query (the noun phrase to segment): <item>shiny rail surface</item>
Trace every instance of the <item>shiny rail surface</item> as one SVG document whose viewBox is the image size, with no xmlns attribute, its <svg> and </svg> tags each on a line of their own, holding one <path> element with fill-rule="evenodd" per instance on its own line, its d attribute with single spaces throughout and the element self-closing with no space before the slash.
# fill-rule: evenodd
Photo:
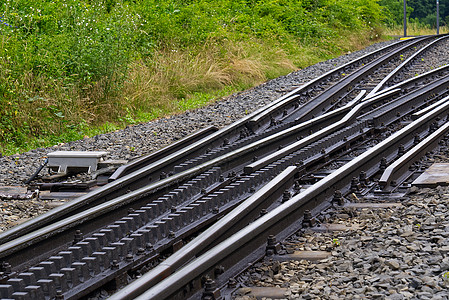
<svg viewBox="0 0 449 300">
<path fill-rule="evenodd" d="M 111 283 L 118 289 L 121 285 L 121 278 L 129 273 L 151 271 L 115 295 L 111 299 L 132 298 L 144 293 L 142 297 L 174 297 L 194 295 L 198 290 L 189 288 L 185 295 L 185 286 L 201 286 L 205 275 L 219 277 L 218 284 L 224 284 L 225 278 L 216 268 L 218 264 L 230 271 L 243 253 L 252 253 L 252 258 L 260 256 L 268 235 L 274 234 L 279 238 L 291 231 L 306 210 L 328 205 L 336 190 L 348 191 L 352 179 L 363 171 L 369 176 L 379 173 L 378 162 L 385 157 L 387 164 L 395 160 L 398 146 L 412 144 L 411 130 L 427 137 L 429 124 L 442 123 L 442 117 L 449 109 L 441 99 L 448 96 L 449 67 L 445 66 L 387 88 L 383 80 L 367 97 L 365 91 L 352 89 L 365 76 L 416 45 L 423 47 L 419 53 L 426 52 L 426 43 L 438 44 L 434 37 L 426 37 L 382 49 L 332 71 L 289 93 L 265 107 L 222 129 L 208 128 L 188 138 L 140 160 L 118 172 L 112 182 L 49 213 L 0 235 L 0 259 L 8 262 L 0 271 L 0 275 L 6 294 L 20 293 L 24 282 L 41 287 L 27 293 L 38 297 L 76 299 Z M 293 180 L 348 152 L 351 147 L 364 147 L 364 140 L 379 139 L 386 125 L 399 127 L 398 131 L 298 194 Z M 340 73 L 350 69 L 348 75 L 321 93 L 314 90 L 322 82 L 329 82 Z M 184 264 L 195 256 L 199 256 L 196 262 L 206 262 L 186 278 Z M 392 71 L 395 75 L 420 55 L 409 53 L 410 58 Z M 371 63 L 365 62 L 390 49 L 389 54 Z M 170 283 L 161 280 L 173 272 Z M 223 251 L 208 255 L 218 247 Z M 34 281 L 29 279 L 29 273 L 34 273 Z M 30 246 L 36 255 L 30 254 Z M 307 93 L 316 95 L 307 98 Z"/>
</svg>

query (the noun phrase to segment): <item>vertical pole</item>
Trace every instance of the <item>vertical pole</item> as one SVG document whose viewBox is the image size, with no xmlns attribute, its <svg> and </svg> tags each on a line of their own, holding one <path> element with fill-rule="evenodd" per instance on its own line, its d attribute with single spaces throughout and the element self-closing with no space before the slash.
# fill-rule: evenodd
<svg viewBox="0 0 449 300">
<path fill-rule="evenodd" d="M 403 23 L 404 27 L 404 37 L 408 36 L 407 35 L 407 22 L 406 7 L 406 0 L 403 1 L 404 5 L 404 19 Z"/>
<path fill-rule="evenodd" d="M 437 21 L 436 19 L 437 32 L 437 36 L 439 33 L 439 0 L 436 0 L 437 10 L 436 15 Z"/>
</svg>

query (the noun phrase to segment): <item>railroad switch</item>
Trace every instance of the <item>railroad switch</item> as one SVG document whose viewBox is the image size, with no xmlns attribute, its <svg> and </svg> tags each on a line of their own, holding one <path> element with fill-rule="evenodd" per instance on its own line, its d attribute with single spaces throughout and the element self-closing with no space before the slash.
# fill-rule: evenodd
<svg viewBox="0 0 449 300">
<path fill-rule="evenodd" d="M 66 174 L 72 171 L 86 171 L 89 173 L 96 171 L 98 164 L 109 153 L 102 151 L 55 151 L 47 154 L 48 158 L 48 163 L 47 165 L 49 169 L 58 173 Z"/>
</svg>

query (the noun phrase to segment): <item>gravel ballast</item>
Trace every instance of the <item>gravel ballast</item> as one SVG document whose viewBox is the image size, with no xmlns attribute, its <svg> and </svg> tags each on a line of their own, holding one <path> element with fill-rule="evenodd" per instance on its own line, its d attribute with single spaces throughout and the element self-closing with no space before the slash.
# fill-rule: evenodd
<svg viewBox="0 0 449 300">
<path fill-rule="evenodd" d="M 285 299 L 449 299 L 448 289 L 449 285 L 449 187 L 439 187 L 435 189 L 412 189 L 413 194 L 392 202 L 401 202 L 401 206 L 378 209 L 369 208 L 357 209 L 350 208 L 324 213 L 326 222 L 346 225 L 347 230 L 335 232 L 316 232 L 306 229 L 289 239 L 287 243 L 294 251 L 329 251 L 330 257 L 320 261 L 294 260 L 279 263 L 268 258 L 251 269 L 240 278 L 246 287 L 274 287 L 285 288 Z M 239 300 L 256 299 L 250 295 L 250 289 L 243 288 L 235 298 Z"/>
<path fill-rule="evenodd" d="M 45 157 L 49 152 L 58 151 L 106 151 L 110 153 L 106 159 L 121 160 L 129 160 L 152 152 L 207 126 L 213 125 L 220 128 L 230 124 L 246 114 L 266 105 L 299 86 L 335 68 L 397 41 L 388 41 L 369 46 L 365 49 L 323 62 L 269 81 L 251 89 L 226 97 L 205 107 L 180 114 L 128 127 L 125 129 L 63 144 L 56 145 L 52 147 L 35 149 L 24 153 L 0 158 L 0 185 L 22 185 L 24 181 L 30 177 L 43 162 Z"/>
</svg>

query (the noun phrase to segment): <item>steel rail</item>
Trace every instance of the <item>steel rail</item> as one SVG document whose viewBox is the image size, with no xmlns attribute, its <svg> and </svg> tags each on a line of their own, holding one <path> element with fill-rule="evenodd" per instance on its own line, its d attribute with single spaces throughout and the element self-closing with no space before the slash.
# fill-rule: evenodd
<svg viewBox="0 0 449 300">
<path fill-rule="evenodd" d="M 186 285 L 195 280 L 215 266 L 222 263 L 226 258 L 238 252 L 241 256 L 243 251 L 251 251 L 260 246 L 269 234 L 276 234 L 292 223 L 297 222 L 304 208 L 312 202 L 316 204 L 331 196 L 336 190 L 343 186 L 347 186 L 355 173 L 368 168 L 374 173 L 373 169 L 384 155 L 393 148 L 395 149 L 406 140 L 410 139 L 416 131 L 423 130 L 431 122 L 449 111 L 449 102 L 433 110 L 422 117 L 416 120 L 348 163 L 281 205 L 255 221 L 226 240 L 222 242 L 204 254 L 189 263 L 142 294 L 140 292 L 146 285 L 145 280 L 137 279 L 133 284 L 133 288 L 139 292 L 134 292 L 129 289 L 120 291 L 109 298 L 113 300 L 124 299 L 155 299 L 160 300 L 168 298 Z"/>
<path fill-rule="evenodd" d="M 148 155 L 143 156 L 125 165 L 119 167 L 109 178 L 109 182 L 116 180 L 141 168 L 157 161 L 167 156 L 184 148 L 186 144 L 194 143 L 200 140 L 217 131 L 218 131 L 218 128 L 214 126 L 209 126 L 199 130 L 192 134 L 167 146 Z M 189 153 L 183 152 L 187 155 Z"/>
<path fill-rule="evenodd" d="M 397 160 L 387 167 L 381 176 L 378 183 L 383 188 L 389 185 L 392 181 L 396 181 L 401 179 L 403 175 L 415 161 L 419 160 L 423 155 L 431 149 L 435 148 L 441 138 L 449 132 L 449 123 L 446 123 L 441 127 L 433 133 L 404 154 Z M 449 101 L 449 96 L 437 102 L 442 105 Z"/>
<path fill-rule="evenodd" d="M 346 126 L 353 121 L 364 108 L 396 94 L 401 90 L 397 89 L 395 90 L 391 90 L 386 93 L 378 95 L 375 97 L 368 99 L 361 103 L 357 103 L 363 96 L 365 92 L 359 94 L 354 102 L 349 103 L 341 109 L 345 111 L 351 109 L 342 119 L 298 141 L 283 148 L 244 167 L 244 173 L 249 174 L 261 169 L 271 163 L 296 151 L 305 146 L 325 137 L 331 133 L 336 131 Z M 306 122 L 298 125 L 299 126 L 308 122 Z"/>
<path fill-rule="evenodd" d="M 420 83 L 424 84 L 423 81 L 427 81 L 430 77 L 438 76 L 441 75 L 446 72 L 449 72 L 449 64 L 429 71 L 419 75 L 405 80 L 399 83 L 379 91 L 371 96 L 369 97 L 373 97 L 379 94 L 387 92 L 391 90 L 400 88 L 403 92 L 407 92 L 409 90 L 417 87 Z M 368 96 L 365 98 L 369 99 Z"/>
<path fill-rule="evenodd" d="M 317 125 L 313 122 L 306 122 L 305 124 L 301 124 L 275 134 L 271 136 L 226 154 L 202 164 L 170 177 L 148 185 L 145 187 L 121 196 L 103 203 L 95 207 L 83 211 L 61 220 L 53 223 L 42 228 L 0 245 L 0 258 L 10 258 L 12 262 L 16 260 L 10 257 L 15 253 L 20 256 L 20 251 L 26 251 L 27 248 L 39 242 L 43 242 L 50 237 L 73 228 L 88 221 L 90 222 L 104 215 L 113 211 L 117 208 L 128 204 L 132 202 L 145 197 L 152 192 L 159 190 L 180 181 L 185 180 L 201 173 L 216 165 L 222 165 L 228 163 L 243 154 L 248 156 L 253 152 L 272 144 L 279 140 L 284 139 L 286 135 L 291 135 L 300 130 L 312 125 Z M 398 92 L 395 90 L 390 90 L 385 94 L 381 94 L 376 97 L 380 98 Z M 330 113 L 326 116 L 331 116 L 334 114 Z M 322 116 L 321 120 L 326 119 Z M 308 141 L 313 142 L 313 139 Z"/>
<path fill-rule="evenodd" d="M 300 87 L 290 93 L 280 101 L 278 101 L 272 105 L 271 105 L 261 113 L 251 118 L 248 123 L 249 128 L 255 131 L 257 126 L 267 122 L 268 121 L 277 114 L 279 115 L 283 114 L 283 109 L 302 96 L 300 93 L 304 91 L 308 88 L 312 88 L 315 84 L 316 85 L 325 80 L 330 80 L 331 77 L 336 76 L 340 77 L 342 71 L 346 72 L 345 70 L 349 69 L 356 63 L 361 63 L 373 57 L 386 50 L 395 48 L 401 45 L 399 44 L 405 42 L 403 41 L 396 43 L 367 54 L 357 59 L 347 63 L 337 68 L 331 70 L 321 76 L 314 79 L 306 83 Z M 413 42 L 422 41 L 421 38 Z"/>
<path fill-rule="evenodd" d="M 210 245 L 223 237 L 228 231 L 235 230 L 235 225 L 251 213 L 255 211 L 259 214 L 260 210 L 258 208 L 268 198 L 272 198 L 276 199 L 280 196 L 279 191 L 283 193 L 288 182 L 290 186 L 293 182 L 292 179 L 297 171 L 296 167 L 292 166 L 287 168 L 253 195 L 227 214 L 221 219 L 186 245 L 179 251 L 175 253 L 158 266 L 142 276 L 140 282 L 145 280 L 145 285 L 137 284 L 135 285 L 132 283 L 119 292 L 115 297 L 120 297 L 120 295 L 127 295 L 129 291 L 133 291 L 133 295 L 136 293 L 142 293 L 150 287 L 156 284 L 193 258 Z M 238 228 L 243 228 L 245 224 L 241 224 Z M 272 197 L 277 192 L 278 194 Z"/>
<path fill-rule="evenodd" d="M 400 65 L 386 76 L 377 86 L 373 88 L 367 96 L 367 98 L 371 97 L 384 87 L 387 83 L 403 69 L 420 55 L 436 44 L 448 38 L 449 38 L 449 36 L 444 36 L 430 43 L 419 50 L 408 58 Z"/>
<path fill-rule="evenodd" d="M 301 107 L 301 111 L 295 113 L 296 120 L 310 118 L 314 115 L 319 114 L 328 100 L 336 100 L 344 89 L 349 89 L 356 82 L 360 81 L 362 77 L 373 72 L 377 68 L 402 52 L 412 47 L 417 44 L 429 39 L 433 37 L 425 37 L 427 38 L 417 40 L 392 51 L 387 54 L 380 59 L 371 62 L 365 65 L 364 67 L 357 71 L 344 77 L 344 79 L 321 94 Z"/>
<path fill-rule="evenodd" d="M 297 125 L 260 140 L 252 143 L 234 151 L 225 154 L 199 165 L 156 182 L 151 183 L 144 187 L 99 204 L 91 208 L 87 208 L 80 212 L 51 223 L 36 230 L 21 235 L 16 238 L 0 244 L 0 258 L 5 259 L 9 257 L 9 260 L 16 261 L 9 256 L 15 253 L 21 253 L 18 251 L 26 251 L 30 246 L 47 239 L 57 234 L 74 228 L 87 221 L 91 221 L 113 211 L 119 207 L 145 197 L 155 191 L 160 190 L 175 183 L 191 178 L 213 167 L 225 164 L 243 155 L 249 156 L 253 152 L 264 148 L 281 140 L 285 140 L 286 136 L 290 136 L 300 131 L 306 130 L 312 126 L 315 126 L 320 123 L 312 121 Z M 335 113 L 330 113 L 318 119 L 323 122 L 330 118 L 345 112 L 345 108 L 340 111 Z M 390 91 L 391 95 L 397 91 Z M 118 182 L 123 179 L 119 179 L 113 182 Z M 308 141 L 313 143 L 313 140 Z"/>
<path fill-rule="evenodd" d="M 421 88 L 392 101 L 393 102 L 386 103 L 374 110 L 368 112 L 358 117 L 357 120 L 369 120 L 370 124 L 375 127 L 381 126 L 385 126 L 394 122 L 396 118 L 403 117 L 400 110 L 413 111 L 418 107 L 424 105 L 426 100 L 433 95 L 438 93 L 443 94 L 449 92 L 448 86 L 449 80 L 449 74 L 439 79 L 428 84 Z"/>
<path fill-rule="evenodd" d="M 102 203 L 122 195 L 128 191 L 137 189 L 148 184 L 148 176 L 163 167 L 176 162 L 188 153 L 193 153 L 207 147 L 233 132 L 237 132 L 243 128 L 255 117 L 267 111 L 272 107 L 301 92 L 311 85 L 309 83 L 298 88 L 275 100 L 270 104 L 255 111 L 230 125 L 223 128 L 211 134 L 196 142 L 190 144 L 183 149 L 177 151 L 140 169 L 115 180 L 85 195 L 71 201 L 48 212 L 16 226 L 4 232 L 0 233 L 0 244 L 2 244 L 63 219 L 68 215 L 73 215 L 99 202 Z M 390 45 L 355 60 L 357 62 L 362 61 L 369 58 L 371 54 L 382 52 L 405 42 L 398 42 L 398 43 Z M 337 71 L 333 70 L 313 80 L 315 84 L 328 77 Z M 341 70 L 350 66 L 354 62 L 349 62 L 336 70 Z"/>
</svg>

